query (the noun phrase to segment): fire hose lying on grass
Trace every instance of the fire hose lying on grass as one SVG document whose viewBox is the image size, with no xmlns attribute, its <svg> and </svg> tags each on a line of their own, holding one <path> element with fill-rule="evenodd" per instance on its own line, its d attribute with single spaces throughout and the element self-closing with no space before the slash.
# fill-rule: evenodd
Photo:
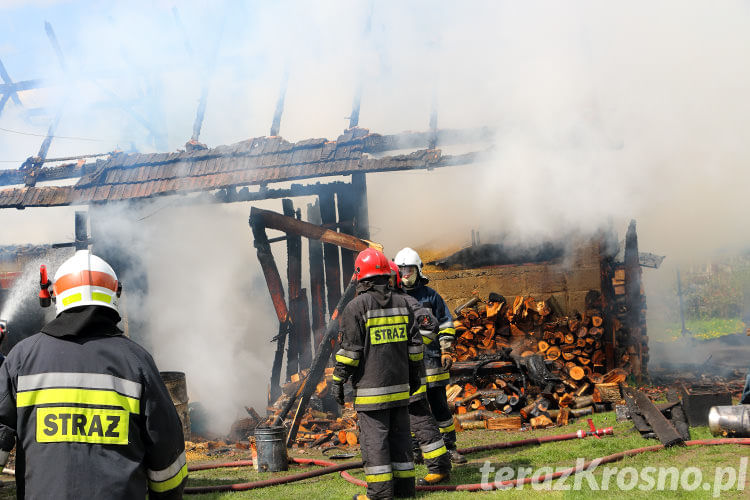
<svg viewBox="0 0 750 500">
<path fill-rule="evenodd" d="M 326 460 L 293 458 L 292 462 L 303 465 L 317 465 L 324 468 L 296 474 L 253 482 L 185 488 L 185 494 L 197 494 L 226 491 L 241 491 L 285 484 L 337 472 L 347 481 L 358 486 L 366 486 L 366 482 L 355 478 L 345 471 L 363 467 L 362 461 L 337 464 Z M 451 485 L 417 486 L 418 491 L 484 491 L 488 489 L 503 489 L 535 482 L 543 482 L 586 471 L 593 464 L 599 465 L 614 462 L 637 454 L 664 449 L 663 445 L 651 446 L 627 450 L 595 459 L 571 468 L 537 477 L 529 477 L 501 482 Z M 595 436 L 613 435 L 612 427 L 607 428 L 588 431 L 580 430 L 574 433 L 540 437 L 508 442 L 501 442 L 458 450 L 463 454 L 468 454 L 492 450 L 512 448 Z M 707 445 L 750 445 L 750 438 L 725 438 L 721 439 L 686 441 L 685 446 Z M 252 466 L 251 460 L 224 463 L 190 466 L 188 471 L 195 471 L 219 468 Z"/>
</svg>

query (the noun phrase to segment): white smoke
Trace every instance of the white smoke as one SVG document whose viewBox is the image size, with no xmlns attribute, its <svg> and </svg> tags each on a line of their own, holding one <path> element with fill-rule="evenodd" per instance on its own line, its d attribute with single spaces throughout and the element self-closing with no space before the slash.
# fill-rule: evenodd
<svg viewBox="0 0 750 500">
<path fill-rule="evenodd" d="M 428 241 L 447 246 L 468 243 L 471 229 L 532 241 L 595 230 L 611 219 L 622 237 L 630 218 L 637 218 L 640 249 L 668 255 L 668 268 L 644 273 L 647 295 L 654 280 L 673 282 L 674 264 L 710 254 L 718 248 L 738 249 L 749 245 L 744 215 L 750 208 L 745 190 L 750 180 L 743 131 L 750 104 L 745 95 L 750 76 L 744 60 L 750 37 L 748 8 L 743 2 L 565 2 L 260 2 L 141 1 L 84 8 L 77 2 L 46 13 L 65 52 L 71 77 L 64 76 L 45 37 L 42 17 L 14 19 L 29 26 L 23 39 L 0 39 L 0 56 L 15 80 L 45 77 L 69 82 L 70 87 L 20 93 L 26 105 L 50 110 L 40 119 L 9 103 L 0 119 L 0 127 L 43 134 L 63 95 L 70 95 L 57 134 L 102 141 L 53 140 L 50 157 L 134 147 L 143 152 L 178 149 L 190 136 L 206 63 L 221 36 L 201 137 L 210 147 L 268 134 L 283 71 L 290 74 L 280 134 L 293 141 L 314 137 L 336 138 L 347 125 L 356 87 L 363 80 L 360 125 L 380 133 L 427 129 L 434 94 L 441 128 L 491 126 L 497 130 L 490 157 L 478 164 L 430 171 L 367 175 L 371 234 L 390 253 Z M 253 250 L 247 220 L 249 204 L 175 209 L 168 197 L 153 204 L 154 216 L 136 223 L 127 211 L 111 223 L 123 234 L 136 234 L 149 277 L 148 318 L 156 360 L 166 368 L 187 371 L 191 395 L 223 408 L 240 401 L 264 402 L 276 322 Z M 0 211 L 0 244 L 71 241 L 73 209 L 29 209 Z M 0 133 L 1 159 L 23 159 L 36 153 L 42 138 Z M 176 5 L 195 54 L 190 57 L 172 12 Z M 439 145 L 447 155 L 487 147 L 488 143 L 465 146 Z M 149 136 L 142 120 L 163 134 L 162 143 Z M 20 16 L 18 5 L 0 12 L 9 19 Z M 373 11 L 368 35 L 365 28 L 369 10 Z M 278 200 L 264 206 L 280 211 Z M 218 402 L 224 391 L 234 395 Z M 282 251 L 277 258 L 283 273 Z"/>
</svg>

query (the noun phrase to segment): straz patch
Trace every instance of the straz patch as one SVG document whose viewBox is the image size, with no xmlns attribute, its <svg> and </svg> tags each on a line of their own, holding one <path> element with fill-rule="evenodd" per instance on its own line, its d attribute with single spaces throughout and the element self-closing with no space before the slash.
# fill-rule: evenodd
<svg viewBox="0 0 750 500">
<path fill-rule="evenodd" d="M 408 324 L 408 316 L 393 316 L 389 317 L 381 317 L 368 319 L 366 324 L 369 328 L 370 339 L 370 343 L 374 345 L 395 342 L 400 342 L 408 340 L 407 328 Z"/>
<path fill-rule="evenodd" d="M 72 442 L 119 445 L 128 445 L 129 412 L 125 410 L 67 407 L 38 407 L 36 419 L 36 438 L 39 443 Z"/>
</svg>

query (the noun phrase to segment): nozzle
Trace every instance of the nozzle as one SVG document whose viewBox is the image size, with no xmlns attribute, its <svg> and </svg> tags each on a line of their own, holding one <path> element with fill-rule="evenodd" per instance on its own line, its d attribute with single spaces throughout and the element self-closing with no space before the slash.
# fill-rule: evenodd
<svg viewBox="0 0 750 500">
<path fill-rule="evenodd" d="M 8 331 L 7 326 L 7 320 L 0 319 L 0 342 L 2 342 L 7 335 Z"/>
<path fill-rule="evenodd" d="M 48 289 L 51 284 L 48 277 L 46 266 L 42 264 L 40 267 L 40 286 L 39 299 L 41 307 L 49 307 L 51 304 L 51 295 Z"/>
</svg>

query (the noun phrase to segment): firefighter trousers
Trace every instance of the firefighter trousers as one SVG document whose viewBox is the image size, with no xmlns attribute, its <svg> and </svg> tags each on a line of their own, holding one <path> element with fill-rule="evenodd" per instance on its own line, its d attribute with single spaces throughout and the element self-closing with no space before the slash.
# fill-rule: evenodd
<svg viewBox="0 0 750 500">
<path fill-rule="evenodd" d="M 416 441 L 429 473 L 436 474 L 445 474 L 451 471 L 451 462 L 441 434 L 432 413 L 427 399 L 423 398 L 409 404 L 409 417 L 412 436 Z"/>
<path fill-rule="evenodd" d="M 446 393 L 444 385 L 437 387 L 428 387 L 426 392 L 430 407 L 446 446 L 450 450 L 456 450 L 456 436 L 453 416 L 448 405 Z"/>
<path fill-rule="evenodd" d="M 410 435 L 409 418 L 407 405 L 388 409 L 358 412 L 358 423 L 360 431 L 360 443 L 367 486 L 367 496 L 372 499 L 406 498 L 415 496 L 415 474 Z"/>
</svg>

